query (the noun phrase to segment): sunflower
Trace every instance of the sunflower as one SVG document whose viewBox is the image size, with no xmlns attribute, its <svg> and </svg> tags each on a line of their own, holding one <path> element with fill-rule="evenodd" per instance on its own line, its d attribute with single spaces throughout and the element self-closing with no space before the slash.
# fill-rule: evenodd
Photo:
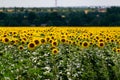
<svg viewBox="0 0 120 80">
<path fill-rule="evenodd" d="M 79 41 L 78 45 L 79 44 L 80 47 L 82 45 L 82 41 Z"/>
<path fill-rule="evenodd" d="M 23 50 L 25 48 L 21 45 L 19 46 L 18 47 L 19 50 Z"/>
<path fill-rule="evenodd" d="M 110 41 L 111 42 L 115 42 L 115 38 L 111 38 Z"/>
<path fill-rule="evenodd" d="M 12 39 L 10 42 L 11 45 L 14 45 L 15 43 L 14 39 L 13 41 Z"/>
<path fill-rule="evenodd" d="M 46 39 L 45 38 L 41 38 L 40 41 L 41 44 L 45 44 L 46 43 Z"/>
<path fill-rule="evenodd" d="M 59 50 L 57 48 L 53 48 L 52 50 L 52 54 L 58 54 Z"/>
<path fill-rule="evenodd" d="M 40 40 L 38 39 L 34 39 L 33 42 L 34 42 L 36 46 L 40 45 Z"/>
<path fill-rule="evenodd" d="M 110 37 L 106 37 L 106 41 L 109 42 L 110 41 Z"/>
<path fill-rule="evenodd" d="M 118 48 L 114 47 L 113 46 L 112 51 L 116 52 L 118 50 L 116 49 Z"/>
<path fill-rule="evenodd" d="M 46 37 L 47 42 L 49 42 L 50 41 L 50 37 Z"/>
<path fill-rule="evenodd" d="M 82 46 L 85 48 L 89 47 L 89 42 L 85 41 L 83 43 L 82 41 Z"/>
<path fill-rule="evenodd" d="M 97 41 L 99 42 L 103 42 L 106 41 L 102 38 L 101 38 Z"/>
<path fill-rule="evenodd" d="M 60 42 L 64 43 L 68 40 L 66 38 L 62 38 L 61 37 Z"/>
<path fill-rule="evenodd" d="M 22 46 L 23 45 L 26 43 L 23 39 L 21 42 Z"/>
<path fill-rule="evenodd" d="M 120 48 L 118 48 L 117 47 L 116 52 L 120 53 Z"/>
<path fill-rule="evenodd" d="M 7 44 L 7 42 L 8 44 L 10 40 L 9 39 L 9 38 L 6 37 L 2 39 L 3 43 Z"/>
<path fill-rule="evenodd" d="M 77 40 L 80 40 L 81 38 L 82 37 L 77 37 Z"/>
<path fill-rule="evenodd" d="M 28 49 L 31 50 L 35 49 L 35 47 L 36 47 L 34 42 L 30 42 L 28 45 Z"/>
<path fill-rule="evenodd" d="M 66 38 L 68 36 L 66 35 L 62 35 L 61 38 Z"/>
<path fill-rule="evenodd" d="M 99 35 L 96 35 L 95 38 L 96 39 L 98 40 L 100 37 Z"/>
<path fill-rule="evenodd" d="M 19 42 L 20 41 L 16 38 L 11 37 L 13 38 L 12 39 L 10 43 L 12 45 L 17 45 Z"/>
<path fill-rule="evenodd" d="M 90 43 L 90 45 L 94 45 L 96 42 L 93 40 L 91 40 Z"/>
<path fill-rule="evenodd" d="M 68 44 L 72 44 L 74 42 L 72 40 L 68 40 Z"/>
<path fill-rule="evenodd" d="M 52 41 L 52 46 L 57 46 L 58 44 L 58 42 L 56 41 Z"/>
<path fill-rule="evenodd" d="M 50 36 L 52 37 L 50 38 L 54 40 L 56 38 L 54 36 Z"/>
<path fill-rule="evenodd" d="M 22 37 L 22 40 L 27 41 L 27 38 L 26 37 Z"/>
<path fill-rule="evenodd" d="M 54 40 L 50 39 L 49 42 L 52 43 L 53 41 Z"/>
<path fill-rule="evenodd" d="M 35 44 L 38 45 L 39 45 L 40 41 L 39 43 L 39 40 L 34 40 Z"/>
<path fill-rule="evenodd" d="M 101 48 L 105 46 L 105 43 L 103 42 L 98 42 L 97 46 L 98 44 L 98 48 L 99 46 Z"/>
</svg>

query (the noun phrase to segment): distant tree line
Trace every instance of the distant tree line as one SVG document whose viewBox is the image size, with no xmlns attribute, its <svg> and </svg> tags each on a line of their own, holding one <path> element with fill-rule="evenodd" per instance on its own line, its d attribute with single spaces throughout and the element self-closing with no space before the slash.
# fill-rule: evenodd
<svg viewBox="0 0 120 80">
<path fill-rule="evenodd" d="M 120 26 L 120 7 L 109 7 L 111 8 L 107 8 L 107 12 L 103 13 L 97 11 L 85 13 L 84 11 L 76 11 L 60 12 L 55 11 L 51 12 L 27 12 L 29 11 L 21 12 L 14 12 L 10 13 L 4 12 L 0 12 L 0 26 Z"/>
</svg>

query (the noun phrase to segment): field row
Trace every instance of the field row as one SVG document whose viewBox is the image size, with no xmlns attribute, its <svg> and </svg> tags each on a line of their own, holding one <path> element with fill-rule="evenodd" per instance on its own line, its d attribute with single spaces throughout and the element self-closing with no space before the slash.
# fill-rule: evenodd
<svg viewBox="0 0 120 80">
<path fill-rule="evenodd" d="M 65 27 L 43 27 L 39 28 L 29 27 L 31 28 L 24 27 L 20 28 L 16 27 L 12 28 L 7 27 L 5 28 L 0 28 L 0 40 L 1 42 L 10 46 L 17 46 L 19 50 L 27 49 L 29 50 L 33 50 L 37 48 L 38 46 L 46 44 L 49 44 L 49 48 L 50 48 L 54 49 L 55 47 L 55 52 L 58 52 L 58 46 L 62 44 L 71 45 L 75 45 L 80 47 L 81 48 L 88 48 L 92 46 L 93 47 L 97 47 L 101 48 L 109 46 L 115 51 L 120 52 L 120 47 L 119 49 L 120 41 L 120 35 L 119 37 L 120 32 L 120 28 L 116 27 L 112 28 L 114 27 L 109 28 L 107 27 L 90 27 L 92 28 L 87 27 L 83 28 L 85 27 L 77 28 L 79 27 L 69 27 L 71 28 Z"/>
</svg>

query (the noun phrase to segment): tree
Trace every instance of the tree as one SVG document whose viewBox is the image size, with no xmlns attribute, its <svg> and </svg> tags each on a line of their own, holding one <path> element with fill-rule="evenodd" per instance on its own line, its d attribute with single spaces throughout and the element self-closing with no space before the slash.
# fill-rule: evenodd
<svg viewBox="0 0 120 80">
<path fill-rule="evenodd" d="M 31 25 L 33 24 L 34 19 L 36 19 L 36 15 L 35 12 L 28 12 L 28 20 Z"/>
<path fill-rule="evenodd" d="M 0 20 L 3 20 L 6 16 L 6 14 L 2 12 L 0 12 Z"/>
</svg>

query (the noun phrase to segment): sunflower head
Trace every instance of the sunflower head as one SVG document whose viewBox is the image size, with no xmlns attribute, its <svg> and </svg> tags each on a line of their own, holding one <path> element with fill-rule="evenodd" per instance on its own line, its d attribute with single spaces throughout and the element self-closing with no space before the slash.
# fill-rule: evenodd
<svg viewBox="0 0 120 80">
<path fill-rule="evenodd" d="M 38 39 L 34 39 L 33 42 L 34 42 L 36 46 L 40 45 L 40 40 Z"/>
<path fill-rule="evenodd" d="M 45 38 L 41 38 L 40 41 L 41 44 L 45 44 L 46 43 L 46 39 Z"/>
<path fill-rule="evenodd" d="M 21 43 L 23 46 L 26 42 L 25 41 L 21 41 Z"/>
<path fill-rule="evenodd" d="M 110 42 L 114 42 L 115 40 L 116 39 L 112 38 L 111 37 Z"/>
<path fill-rule="evenodd" d="M 8 44 L 10 40 L 9 39 L 9 38 L 6 37 L 2 39 L 3 43 L 7 44 L 7 42 Z"/>
<path fill-rule="evenodd" d="M 57 46 L 58 44 L 58 42 L 56 41 L 52 41 L 52 46 Z"/>
<path fill-rule="evenodd" d="M 117 47 L 116 52 L 120 53 L 120 48 L 118 48 Z"/>
<path fill-rule="evenodd" d="M 113 46 L 112 51 L 116 52 L 118 50 L 116 49 L 118 48 L 114 47 Z"/>
<path fill-rule="evenodd" d="M 52 54 L 58 54 L 59 52 L 60 51 L 56 48 L 53 48 L 52 50 Z"/>
<path fill-rule="evenodd" d="M 89 47 L 89 42 L 85 41 L 83 43 L 82 41 L 82 46 L 85 48 Z"/>
<path fill-rule="evenodd" d="M 99 42 L 98 45 L 98 47 L 103 48 L 105 45 L 105 43 L 103 42 Z"/>
<path fill-rule="evenodd" d="M 105 39 L 101 38 L 97 41 L 100 42 L 104 42 L 104 40 Z"/>
<path fill-rule="evenodd" d="M 66 43 L 67 39 L 65 38 L 61 38 L 60 41 L 62 43 Z"/>
<path fill-rule="evenodd" d="M 72 40 L 68 40 L 68 44 L 72 44 L 74 42 Z"/>
<path fill-rule="evenodd" d="M 23 37 L 22 40 L 27 41 L 27 38 L 25 37 Z"/>
<path fill-rule="evenodd" d="M 49 42 L 50 38 L 51 37 L 46 37 L 47 42 Z"/>
<path fill-rule="evenodd" d="M 110 41 L 110 37 L 106 37 L 106 41 L 109 42 Z"/>
<path fill-rule="evenodd" d="M 79 43 L 79 46 L 82 46 L 82 41 L 79 41 L 78 45 Z"/>
<path fill-rule="evenodd" d="M 36 47 L 34 42 L 30 42 L 28 45 L 28 49 L 30 50 L 34 50 L 35 48 Z"/>
<path fill-rule="evenodd" d="M 25 48 L 21 45 L 19 46 L 18 47 L 19 50 L 23 50 Z"/>
<path fill-rule="evenodd" d="M 11 45 L 15 45 L 19 44 L 19 40 L 16 38 L 12 38 L 11 42 L 10 43 Z"/>
</svg>

